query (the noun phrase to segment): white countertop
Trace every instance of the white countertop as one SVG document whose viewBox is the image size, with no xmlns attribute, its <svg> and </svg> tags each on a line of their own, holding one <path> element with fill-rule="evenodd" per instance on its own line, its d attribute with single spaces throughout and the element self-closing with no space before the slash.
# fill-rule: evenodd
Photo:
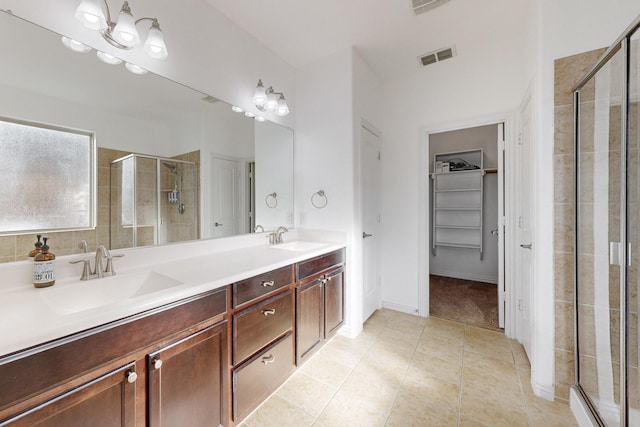
<svg viewBox="0 0 640 427">
<path fill-rule="evenodd" d="M 238 281 L 345 247 L 344 233 L 300 231 L 293 230 L 285 235 L 285 240 L 312 241 L 316 243 L 313 247 L 296 250 L 283 250 L 267 245 L 261 237 L 245 237 L 202 241 L 123 251 L 112 251 L 112 254 L 124 253 L 126 257 L 114 259 L 117 274 L 115 276 L 85 281 L 80 281 L 81 263 L 70 267 L 68 261 L 79 256 L 59 257 L 56 261 L 56 284 L 50 288 L 35 289 L 30 281 L 31 263 L 27 261 L 6 265 L 0 264 L 0 277 L 4 278 L 0 291 L 0 358 L 7 355 L 69 335 L 231 284 Z M 65 312 L 63 304 L 59 307 L 55 302 L 59 295 L 75 295 L 83 293 L 93 297 L 102 298 L 98 294 L 92 296 L 92 286 L 105 286 L 109 291 L 116 292 L 108 288 L 130 280 L 147 277 L 150 272 L 150 282 L 157 278 L 167 281 L 172 286 L 138 296 L 127 296 L 96 307 L 74 312 Z"/>
</svg>

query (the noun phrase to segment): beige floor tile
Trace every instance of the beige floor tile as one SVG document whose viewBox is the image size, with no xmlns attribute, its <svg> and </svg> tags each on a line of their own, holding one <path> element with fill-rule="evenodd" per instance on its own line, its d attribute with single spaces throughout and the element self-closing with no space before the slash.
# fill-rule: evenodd
<svg viewBox="0 0 640 427">
<path fill-rule="evenodd" d="M 325 347 L 321 349 L 320 353 L 324 356 L 329 359 L 338 361 L 344 365 L 351 367 L 355 367 L 367 350 L 366 348 L 362 348 L 345 345 L 337 341 L 331 341 L 325 345 Z"/>
<path fill-rule="evenodd" d="M 277 391 L 277 395 L 302 409 L 314 417 L 318 416 L 337 391 L 337 389 L 302 373 L 298 372 L 282 387 Z"/>
<path fill-rule="evenodd" d="M 520 394 L 521 390 L 519 378 L 514 364 L 505 362 L 469 352 L 465 352 L 463 367 L 463 386 L 480 390 L 484 388 L 488 385 L 492 388 L 496 388 L 506 390 L 510 392 Z"/>
<path fill-rule="evenodd" d="M 477 353 L 504 361 L 513 363 L 514 360 L 509 341 L 506 339 L 499 339 L 494 337 L 488 338 L 477 336 L 467 336 L 465 339 L 465 351 L 469 351 Z"/>
<path fill-rule="evenodd" d="M 450 360 L 453 362 L 458 362 L 462 361 L 464 348 L 462 339 L 458 342 L 455 340 L 448 340 L 445 338 L 434 337 L 436 338 L 427 339 L 421 338 L 415 350 L 418 352 L 437 357 L 441 359 Z"/>
<path fill-rule="evenodd" d="M 466 396 L 482 396 L 483 398 L 490 399 L 510 405 L 521 411 L 526 411 L 524 396 L 518 386 L 510 385 L 505 386 L 502 382 L 495 380 L 495 374 L 488 374 L 481 378 L 470 379 L 463 374 L 462 387 L 462 392 L 463 398 Z"/>
<path fill-rule="evenodd" d="M 383 377 L 385 381 L 395 384 L 400 384 L 405 376 L 409 365 L 409 361 L 403 362 L 395 360 L 383 361 L 376 357 L 365 355 L 365 356 L 352 372 L 352 374 L 363 372 L 371 375 L 374 377 Z"/>
<path fill-rule="evenodd" d="M 388 363 L 398 365 L 408 365 L 414 353 L 414 348 L 401 346 L 394 346 L 382 341 L 377 341 L 369 347 L 362 360 L 370 359 L 374 360 L 378 360 L 382 363 Z"/>
<path fill-rule="evenodd" d="M 410 378 L 406 378 L 400 389 L 400 394 L 404 394 L 409 393 L 422 400 L 427 400 L 449 411 L 458 411 L 460 398 L 460 389 L 459 384 L 446 381 L 435 377 L 418 379 Z"/>
<path fill-rule="evenodd" d="M 379 334 L 377 339 L 384 342 L 389 344 L 395 346 L 403 347 L 407 349 L 414 349 L 417 345 L 420 335 L 411 334 L 391 329 L 387 326 Z"/>
<path fill-rule="evenodd" d="M 455 426 L 457 421 L 457 414 L 456 410 L 449 410 L 434 402 L 427 401 L 408 392 L 400 392 L 394 404 L 386 424 L 387 427 L 425 427 L 423 426 L 436 427 L 440 426 L 444 427 Z"/>
<path fill-rule="evenodd" d="M 442 359 L 434 356 L 416 352 L 407 371 L 407 378 L 420 379 L 435 377 L 440 378 L 453 383 L 460 383 L 462 372 L 462 361 L 458 362 L 454 362 L 450 360 Z"/>
<path fill-rule="evenodd" d="M 367 404 L 386 414 L 391 409 L 401 381 L 397 381 L 391 375 L 384 372 L 379 372 L 369 369 L 356 368 L 350 375 L 340 388 L 340 394 L 352 397 L 366 403 Z"/>
<path fill-rule="evenodd" d="M 521 386 L 523 393 L 527 396 L 532 396 L 533 392 L 531 384 L 531 370 L 530 366 L 526 365 L 516 365 Z"/>
<path fill-rule="evenodd" d="M 386 325 L 387 328 L 402 332 L 407 334 L 420 336 L 422 334 L 425 327 L 425 323 L 416 321 L 414 319 L 406 318 L 389 320 Z"/>
<path fill-rule="evenodd" d="M 500 427 L 517 427 L 519 426 L 528 427 L 528 419 L 526 411 L 513 405 L 506 404 L 502 401 L 497 400 L 490 396 L 473 393 L 466 393 L 463 389 L 461 404 L 460 414 L 477 421 L 491 426 Z"/>
<path fill-rule="evenodd" d="M 530 363 L 528 357 L 524 348 L 521 344 L 514 340 L 511 340 L 510 342 L 512 353 L 514 357 L 515 363 L 518 365 L 525 365 L 530 366 Z"/>
<path fill-rule="evenodd" d="M 426 322 L 425 328 L 422 335 L 443 335 L 448 337 L 464 339 L 465 333 L 465 325 L 455 322 L 447 320 L 437 318 L 433 317 L 429 317 Z"/>
<path fill-rule="evenodd" d="M 487 427 L 487 425 L 479 422 L 475 420 L 463 415 L 464 416 L 460 416 L 460 421 L 459 419 L 458 427 Z"/>
<path fill-rule="evenodd" d="M 325 427 L 342 427 L 346 426 L 353 427 L 379 427 L 384 426 L 387 417 L 386 413 L 372 405 L 340 391 L 332 399 L 319 417 L 314 425 Z"/>
<path fill-rule="evenodd" d="M 263 405 L 248 418 L 244 421 L 243 425 L 247 427 L 300 427 L 311 426 L 314 421 L 314 417 L 307 413 L 303 410 L 276 395 L 272 395 Z"/>
<path fill-rule="evenodd" d="M 532 425 L 547 426 L 577 426 L 577 423 L 574 418 L 570 408 L 567 404 L 545 400 L 536 396 L 526 396 L 526 402 Z"/>
<path fill-rule="evenodd" d="M 328 357 L 322 351 L 317 354 L 300 368 L 301 372 L 309 376 L 325 383 L 333 387 L 338 388 L 346 379 L 352 370 L 353 368 Z"/>
</svg>

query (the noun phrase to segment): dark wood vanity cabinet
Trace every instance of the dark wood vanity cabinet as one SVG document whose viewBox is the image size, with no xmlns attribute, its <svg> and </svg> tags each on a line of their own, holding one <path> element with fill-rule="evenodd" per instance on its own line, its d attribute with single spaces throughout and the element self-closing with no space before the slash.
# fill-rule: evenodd
<svg viewBox="0 0 640 427">
<path fill-rule="evenodd" d="M 212 426 L 225 425 L 228 419 L 225 397 L 228 389 L 227 374 L 228 369 L 226 345 L 227 335 L 227 323 L 223 322 L 207 328 L 147 355 L 148 399 L 148 426 L 167 427 L 184 425 L 193 426 Z"/>
<path fill-rule="evenodd" d="M 227 293 L 225 288 L 197 296 L 73 335 L 0 360 L 0 426 L 37 426 L 58 427 L 81 426 L 159 426 L 178 425 L 173 420 L 179 419 L 184 425 L 195 426 L 228 425 L 228 386 L 229 382 L 227 332 Z M 162 367 L 155 368 L 157 359 Z"/>
<path fill-rule="evenodd" d="M 299 263 L 296 268 L 298 284 L 296 288 L 296 362 L 298 366 L 312 355 L 323 345 L 324 341 L 333 336 L 344 321 L 344 250 L 340 250 Z"/>
</svg>

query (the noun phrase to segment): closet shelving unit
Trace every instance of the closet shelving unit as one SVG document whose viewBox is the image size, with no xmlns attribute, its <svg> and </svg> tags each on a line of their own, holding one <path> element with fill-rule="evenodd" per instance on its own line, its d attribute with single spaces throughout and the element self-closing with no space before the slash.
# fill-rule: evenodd
<svg viewBox="0 0 640 427">
<path fill-rule="evenodd" d="M 433 242 L 432 249 L 435 256 L 437 246 L 473 249 L 479 251 L 481 260 L 483 255 L 483 179 L 485 172 L 483 168 L 483 149 L 447 153 L 434 154 L 434 173 L 430 175 L 433 180 Z M 477 166 L 477 169 L 438 171 L 436 167 L 437 162 L 452 163 L 465 163 Z"/>
</svg>

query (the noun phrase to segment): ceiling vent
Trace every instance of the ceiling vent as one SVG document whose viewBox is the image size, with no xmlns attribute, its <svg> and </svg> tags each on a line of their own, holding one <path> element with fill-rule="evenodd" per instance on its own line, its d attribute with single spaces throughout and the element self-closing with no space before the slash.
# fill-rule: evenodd
<svg viewBox="0 0 640 427">
<path fill-rule="evenodd" d="M 412 0 L 413 11 L 417 15 L 428 11 L 444 4 L 450 0 Z"/>
<path fill-rule="evenodd" d="M 453 58 L 456 54 L 455 46 L 445 48 L 441 49 L 419 56 L 418 59 L 423 67 L 429 65 L 448 59 Z"/>
</svg>

